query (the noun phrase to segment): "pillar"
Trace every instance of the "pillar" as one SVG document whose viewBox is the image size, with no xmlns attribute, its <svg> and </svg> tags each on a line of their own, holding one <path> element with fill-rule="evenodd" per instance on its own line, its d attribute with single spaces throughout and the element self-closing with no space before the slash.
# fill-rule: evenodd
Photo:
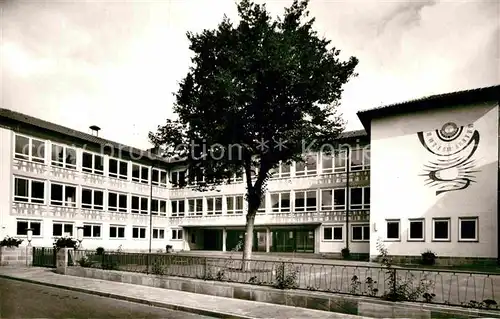
<svg viewBox="0 0 500 319">
<path fill-rule="evenodd" d="M 266 253 L 269 253 L 270 251 L 271 236 L 271 232 L 269 227 L 266 227 Z"/>
<path fill-rule="evenodd" d="M 223 228 L 222 233 L 222 251 L 225 252 L 226 250 L 226 245 L 227 233 L 226 228 Z"/>
<path fill-rule="evenodd" d="M 66 272 L 68 265 L 68 258 L 69 250 L 73 248 L 61 248 L 57 251 L 56 260 L 56 273 L 61 274 L 66 274 Z"/>
</svg>

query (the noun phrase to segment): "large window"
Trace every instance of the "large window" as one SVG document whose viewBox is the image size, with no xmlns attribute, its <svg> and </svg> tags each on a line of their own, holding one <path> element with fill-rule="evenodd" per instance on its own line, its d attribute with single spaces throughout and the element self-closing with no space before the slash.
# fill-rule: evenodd
<svg viewBox="0 0 500 319">
<path fill-rule="evenodd" d="M 350 159 L 351 171 L 359 171 L 367 169 L 371 168 L 370 167 L 370 151 L 369 147 L 364 147 L 366 148 L 360 148 L 351 150 Z"/>
<path fill-rule="evenodd" d="M 42 221 L 28 220 L 17 220 L 17 224 L 16 235 L 19 236 L 26 236 L 27 234 L 27 230 L 32 228 L 33 232 L 33 236 L 41 236 L 42 233 L 41 230 Z"/>
<path fill-rule="evenodd" d="M 279 213 L 286 212 L 290 212 L 290 192 L 283 192 L 281 193 L 272 193 L 270 194 L 271 202 L 272 212 Z"/>
<path fill-rule="evenodd" d="M 45 163 L 45 141 L 33 138 L 20 135 L 15 135 L 15 147 L 14 156 L 16 159 L 20 159 L 40 163 Z"/>
<path fill-rule="evenodd" d="M 463 218 L 459 218 L 459 240 L 462 241 L 477 241 L 478 239 L 478 218 L 476 217 L 461 217 Z"/>
<path fill-rule="evenodd" d="M 208 198 L 207 199 L 207 214 L 210 215 L 218 215 L 222 214 L 222 197 L 210 197 Z"/>
<path fill-rule="evenodd" d="M 280 162 L 280 163 L 272 172 L 272 178 L 289 178 L 291 175 L 291 165 Z"/>
<path fill-rule="evenodd" d="M 149 167 L 136 164 L 132 164 L 132 181 L 147 184 L 149 183 Z"/>
<path fill-rule="evenodd" d="M 15 201 L 31 203 L 38 204 L 43 204 L 45 201 L 45 182 L 31 179 L 21 178 L 16 177 L 14 181 L 14 199 Z"/>
<path fill-rule="evenodd" d="M 386 223 L 387 230 L 386 233 L 386 239 L 391 240 L 399 240 L 400 238 L 400 220 L 387 220 Z"/>
<path fill-rule="evenodd" d="M 166 216 L 167 212 L 167 201 L 165 200 L 152 199 L 152 206 L 151 210 L 153 215 L 155 215 Z"/>
<path fill-rule="evenodd" d="M 326 241 L 339 241 L 343 240 L 343 226 L 339 225 L 337 226 L 324 226 L 323 229 L 323 240 Z"/>
<path fill-rule="evenodd" d="M 63 206 L 76 207 L 76 186 L 65 185 L 61 184 L 51 183 L 51 190 L 50 199 L 51 197 L 50 204 L 52 205 Z"/>
<path fill-rule="evenodd" d="M 449 241 L 450 239 L 450 219 L 448 218 L 436 218 L 434 219 L 433 220 L 433 236 L 432 240 L 435 241 Z"/>
<path fill-rule="evenodd" d="M 408 241 L 423 241 L 425 237 L 424 238 L 425 233 L 424 220 L 422 219 L 413 219 L 409 220 L 409 232 Z"/>
<path fill-rule="evenodd" d="M 186 171 L 172 171 L 170 175 L 170 182 L 172 187 L 177 187 L 178 184 L 185 182 L 186 175 Z"/>
<path fill-rule="evenodd" d="M 51 161 L 51 165 L 65 168 L 70 169 L 76 169 L 76 149 L 71 147 L 60 145 L 52 144 Z"/>
<path fill-rule="evenodd" d="M 95 174 L 100 175 L 104 175 L 104 161 L 103 156 L 97 154 L 89 153 L 84 151 L 82 155 L 82 170 L 83 172 Z"/>
<path fill-rule="evenodd" d="M 200 216 L 203 214 L 203 199 L 201 198 L 197 198 L 195 199 L 188 199 L 188 215 L 191 216 L 195 216 L 193 215 Z"/>
<path fill-rule="evenodd" d="M 109 192 L 108 195 L 108 211 L 121 212 L 126 212 L 128 211 L 127 198 L 127 194 L 111 192 Z"/>
<path fill-rule="evenodd" d="M 369 225 L 352 225 L 352 241 L 369 241 L 370 237 L 370 232 Z"/>
<path fill-rule="evenodd" d="M 313 191 L 295 191 L 295 203 L 294 207 L 295 211 L 299 212 L 310 211 L 316 211 L 317 209 L 317 191 L 315 190 Z"/>
<path fill-rule="evenodd" d="M 227 214 L 242 214 L 243 212 L 243 196 L 237 195 L 239 196 L 227 196 L 226 198 L 227 210 Z"/>
<path fill-rule="evenodd" d="M 315 175 L 317 174 L 317 170 L 318 154 L 310 154 L 306 156 L 304 162 L 296 162 L 295 167 L 295 175 L 298 176 L 304 176 Z"/>
<path fill-rule="evenodd" d="M 82 195 L 81 199 L 82 203 L 82 208 L 98 210 L 103 210 L 104 208 L 104 191 L 100 190 L 84 188 L 82 190 Z"/>
<path fill-rule="evenodd" d="M 109 229 L 109 237 L 112 238 L 121 238 L 121 239 L 125 238 L 125 226 L 113 225 L 111 225 Z"/>
<path fill-rule="evenodd" d="M 116 159 L 110 158 L 109 161 L 109 177 L 111 177 L 124 180 L 128 180 L 128 162 Z"/>
<path fill-rule="evenodd" d="M 347 164 L 346 155 L 346 151 L 341 151 L 337 153 L 326 154 L 324 153 L 321 154 L 322 162 L 322 174 L 326 174 L 337 173 L 346 171 L 346 162 Z"/>
<path fill-rule="evenodd" d="M 182 240 L 183 238 L 183 230 L 181 229 L 172 229 L 172 240 Z"/>
<path fill-rule="evenodd" d="M 360 187 L 356 188 L 351 188 L 350 191 L 350 208 L 353 209 L 369 209 L 370 207 L 370 187 Z"/>
<path fill-rule="evenodd" d="M 147 197 L 137 196 L 133 195 L 132 198 L 131 212 L 133 213 L 148 214 L 149 207 L 148 206 L 149 198 Z"/>
<path fill-rule="evenodd" d="M 100 238 L 101 236 L 101 225 L 95 224 L 84 224 L 83 227 L 83 237 L 88 238 Z"/>
<path fill-rule="evenodd" d="M 181 200 L 171 200 L 171 205 L 172 217 L 181 217 L 185 215 L 185 200 L 183 199 L 179 199 Z"/>
<path fill-rule="evenodd" d="M 345 189 L 341 188 L 337 189 L 333 189 L 321 190 L 321 210 L 325 211 L 338 210 L 345 210 L 346 206 L 346 194 Z"/>
<path fill-rule="evenodd" d="M 164 170 L 156 169 L 156 168 L 152 170 L 152 181 L 153 185 L 155 185 L 163 187 L 167 187 L 167 172 Z"/>
<path fill-rule="evenodd" d="M 155 228 L 153 228 L 153 239 L 165 239 L 165 229 Z"/>
<path fill-rule="evenodd" d="M 54 222 L 52 226 L 52 236 L 57 237 L 67 236 L 72 237 L 73 233 L 74 225 L 71 223 L 58 222 Z"/>
<path fill-rule="evenodd" d="M 133 227 L 132 230 L 132 238 L 137 239 L 145 239 L 146 237 L 146 228 L 144 227 Z"/>
</svg>

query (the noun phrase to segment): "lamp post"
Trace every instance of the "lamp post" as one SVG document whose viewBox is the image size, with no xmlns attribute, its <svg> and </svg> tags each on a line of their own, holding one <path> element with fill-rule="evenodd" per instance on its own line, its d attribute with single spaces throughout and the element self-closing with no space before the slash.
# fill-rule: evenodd
<svg viewBox="0 0 500 319">
<path fill-rule="evenodd" d="M 77 237 L 78 245 L 78 249 L 81 249 L 83 238 L 83 234 L 84 228 L 83 226 L 79 226 L 78 228 L 77 226 Z"/>
<path fill-rule="evenodd" d="M 27 231 L 27 235 L 28 247 L 31 247 L 31 243 L 33 234 L 33 230 L 32 228 L 28 228 Z"/>
</svg>

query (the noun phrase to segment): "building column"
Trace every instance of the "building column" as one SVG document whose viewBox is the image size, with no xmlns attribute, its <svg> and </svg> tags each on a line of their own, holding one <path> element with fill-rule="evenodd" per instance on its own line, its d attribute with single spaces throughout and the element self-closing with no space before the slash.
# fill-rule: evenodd
<svg viewBox="0 0 500 319">
<path fill-rule="evenodd" d="M 222 231 L 222 251 L 225 252 L 226 250 L 226 245 L 227 233 L 226 228 L 223 228 Z"/>
<path fill-rule="evenodd" d="M 266 227 L 266 253 L 269 253 L 270 251 L 271 234 L 270 228 L 268 227 Z"/>
</svg>

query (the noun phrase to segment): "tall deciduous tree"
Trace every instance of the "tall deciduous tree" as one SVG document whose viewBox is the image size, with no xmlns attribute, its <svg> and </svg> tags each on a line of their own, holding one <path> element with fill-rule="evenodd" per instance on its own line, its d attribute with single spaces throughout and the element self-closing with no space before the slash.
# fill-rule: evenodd
<svg viewBox="0 0 500 319">
<path fill-rule="evenodd" d="M 251 259 L 255 217 L 266 189 L 267 182 L 274 168 L 283 163 L 305 160 L 303 155 L 309 151 L 318 151 L 326 144 L 331 146 L 326 151 L 335 150 L 334 142 L 343 129 L 344 123 L 336 111 L 344 85 L 353 75 L 358 61 L 354 56 L 343 62 L 339 57 L 340 51 L 331 45 L 330 41 L 320 37 L 313 28 L 314 18 L 309 18 L 308 2 L 295 0 L 291 6 L 285 9 L 283 17 L 273 19 L 265 7 L 246 0 L 241 0 L 237 5 L 239 20 L 235 25 L 226 16 L 215 30 L 205 30 L 199 34 L 187 33 L 193 53 L 192 64 L 177 93 L 174 111 L 179 117 L 175 120 L 169 120 L 149 135 L 151 142 L 165 150 L 165 155 L 180 158 L 187 169 L 186 180 L 178 180 L 179 186 L 184 187 L 196 176 L 204 176 L 204 184 L 197 183 L 198 190 L 202 191 L 231 181 L 235 174 L 245 174 L 247 194 L 246 230 L 243 259 Z"/>
</svg>

